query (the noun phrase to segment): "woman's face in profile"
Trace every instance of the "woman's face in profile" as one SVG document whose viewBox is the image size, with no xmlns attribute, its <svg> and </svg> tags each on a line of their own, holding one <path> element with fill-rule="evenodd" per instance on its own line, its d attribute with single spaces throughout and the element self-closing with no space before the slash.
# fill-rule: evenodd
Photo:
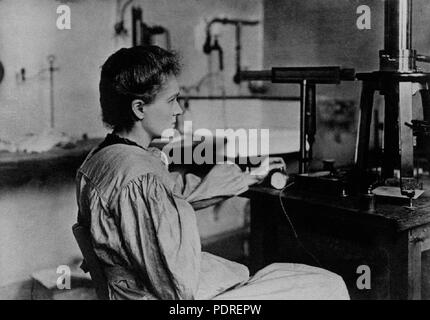
<svg viewBox="0 0 430 320">
<path fill-rule="evenodd" d="M 175 76 L 170 76 L 167 80 L 164 86 L 157 95 L 155 99 L 151 104 L 146 106 L 144 119 L 142 121 L 143 128 L 154 138 L 158 138 L 162 136 L 164 130 L 171 129 L 175 127 L 178 115 L 182 114 L 182 109 L 178 102 L 179 90 L 179 86 Z"/>
</svg>

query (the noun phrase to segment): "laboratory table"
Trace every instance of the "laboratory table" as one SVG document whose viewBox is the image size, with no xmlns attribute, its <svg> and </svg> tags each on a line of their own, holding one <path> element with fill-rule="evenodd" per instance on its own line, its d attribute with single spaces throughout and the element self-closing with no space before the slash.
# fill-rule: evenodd
<svg viewBox="0 0 430 320">
<path fill-rule="evenodd" d="M 335 197 L 294 190 L 294 186 L 282 193 L 272 188 L 253 187 L 246 195 L 251 198 L 250 269 L 254 272 L 270 263 L 277 262 L 303 263 L 322 267 L 337 273 L 344 278 L 352 299 L 429 299 L 430 267 L 430 206 L 430 191 L 425 192 L 415 203 L 416 210 L 412 211 L 399 204 L 393 204 L 378 198 L 376 202 L 376 211 L 360 211 L 357 196 Z M 370 281 L 366 282 L 362 276 L 366 273 L 370 275 Z M 287 215 L 282 211 L 281 200 L 285 208 Z M 295 231 L 298 237 L 293 236 Z"/>
<path fill-rule="evenodd" d="M 62 179 L 67 179 L 74 178 L 77 169 L 83 161 L 91 149 L 103 140 L 99 138 L 92 138 L 79 141 L 72 145 L 64 147 L 54 147 L 49 151 L 38 153 L 12 152 L 0 151 L 0 188 L 18 187 L 35 180 L 41 181 L 55 177 Z"/>
</svg>

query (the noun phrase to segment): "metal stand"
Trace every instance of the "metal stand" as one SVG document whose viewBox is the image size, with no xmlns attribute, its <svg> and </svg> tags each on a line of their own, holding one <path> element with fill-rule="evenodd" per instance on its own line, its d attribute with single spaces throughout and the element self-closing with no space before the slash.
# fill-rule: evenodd
<svg viewBox="0 0 430 320">
<path fill-rule="evenodd" d="M 316 84 L 338 84 L 342 81 L 352 81 L 356 78 L 354 69 L 343 69 L 339 67 L 326 66 L 328 67 L 301 67 L 279 68 L 272 68 L 272 70 L 254 71 L 242 71 L 240 74 L 242 81 L 260 80 L 261 81 L 270 81 L 273 83 L 285 83 L 300 84 L 300 151 L 299 166 L 299 174 L 308 172 L 309 164 L 313 157 L 312 150 L 312 146 L 315 140 L 316 128 Z"/>
<path fill-rule="evenodd" d="M 300 94 L 301 98 L 300 109 L 300 150 L 299 169 L 299 173 L 303 173 L 308 172 L 309 166 L 309 162 L 313 159 L 312 148 L 313 144 L 315 140 L 316 128 L 316 87 L 315 83 L 310 83 L 309 84 L 307 80 L 303 80 L 300 84 L 301 93 Z M 309 148 L 307 148 L 307 144 L 309 144 Z"/>
<path fill-rule="evenodd" d="M 409 73 L 387 72 L 381 71 L 379 72 L 357 74 L 357 78 L 363 81 L 362 91 L 360 105 L 360 120 L 356 158 L 357 167 L 361 173 L 366 173 L 368 164 L 369 144 L 371 120 L 373 109 L 373 99 L 375 91 L 379 91 L 385 98 L 384 143 L 384 150 L 382 160 L 382 180 L 393 177 L 395 167 L 399 165 L 401 179 L 414 179 L 414 132 L 411 126 L 413 114 L 413 107 L 412 100 L 415 93 L 420 92 L 425 119 L 429 119 L 430 105 L 430 94 L 428 88 L 430 77 L 430 73 Z M 364 188 L 368 186 L 361 186 Z"/>
<path fill-rule="evenodd" d="M 380 51 L 380 71 L 369 73 L 357 74 L 357 78 L 363 82 L 360 106 L 361 111 L 356 153 L 356 162 L 360 175 L 367 173 L 370 126 L 373 109 L 373 99 L 375 91 L 379 91 L 385 98 L 384 141 L 384 150 L 382 158 L 382 179 L 394 177 L 394 171 L 396 167 L 400 167 L 400 183 L 402 194 L 412 198 L 415 190 L 414 186 L 414 134 L 419 136 L 421 128 L 429 125 L 424 121 L 430 121 L 430 94 L 428 90 L 430 79 L 430 73 L 424 73 L 417 70 L 416 61 L 422 61 L 427 62 L 428 57 L 417 54 L 412 48 L 412 0 L 385 0 L 385 26 L 384 49 Z M 418 92 L 421 94 L 424 122 L 420 128 L 413 119 L 413 95 Z M 424 134 L 420 143 L 425 145 L 430 141 Z M 361 191 L 365 190 L 367 186 L 362 184 Z M 424 146 L 425 152 L 429 149 Z"/>
</svg>

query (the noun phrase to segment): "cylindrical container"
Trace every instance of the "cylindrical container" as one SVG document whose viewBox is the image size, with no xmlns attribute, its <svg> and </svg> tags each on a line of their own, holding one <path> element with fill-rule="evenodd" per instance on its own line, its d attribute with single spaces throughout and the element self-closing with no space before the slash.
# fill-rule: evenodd
<svg viewBox="0 0 430 320">
<path fill-rule="evenodd" d="M 376 208 L 375 197 L 375 195 L 370 191 L 366 194 L 362 194 L 359 199 L 359 207 L 361 211 L 372 212 L 374 212 Z"/>
<path fill-rule="evenodd" d="M 385 0 L 385 16 L 384 39 L 384 50 L 380 52 L 380 67 L 381 71 L 412 72 L 416 71 L 416 53 L 412 48 L 412 0 Z"/>
</svg>

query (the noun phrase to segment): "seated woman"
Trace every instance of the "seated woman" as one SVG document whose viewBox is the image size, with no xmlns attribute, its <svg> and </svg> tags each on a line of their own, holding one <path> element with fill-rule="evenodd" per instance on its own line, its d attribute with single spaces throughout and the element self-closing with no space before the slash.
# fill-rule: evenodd
<svg viewBox="0 0 430 320">
<path fill-rule="evenodd" d="M 260 181 L 255 175 L 244 173 L 234 164 L 218 164 L 202 179 L 187 175 L 184 180 L 169 173 L 163 153 L 157 149 L 148 147 L 153 139 L 162 136 L 164 130 L 175 126 L 176 116 L 183 113 L 177 101 L 179 89 L 176 77 L 179 71 L 178 59 L 174 54 L 155 46 L 120 49 L 109 58 L 102 67 L 100 85 L 100 101 L 104 123 L 113 129 L 103 142 L 91 152 L 78 170 L 77 178 L 78 223 L 89 228 L 95 252 L 101 263 L 108 282 L 109 298 L 114 299 L 326 299 L 344 299 L 349 297 L 341 277 L 321 269 L 297 264 L 273 264 L 261 270 L 251 278 L 245 266 L 201 251 L 201 247 L 194 209 L 190 203 L 219 196 L 235 196 L 247 190 L 249 186 Z M 271 162 L 271 168 L 284 165 L 275 160 Z"/>
</svg>

